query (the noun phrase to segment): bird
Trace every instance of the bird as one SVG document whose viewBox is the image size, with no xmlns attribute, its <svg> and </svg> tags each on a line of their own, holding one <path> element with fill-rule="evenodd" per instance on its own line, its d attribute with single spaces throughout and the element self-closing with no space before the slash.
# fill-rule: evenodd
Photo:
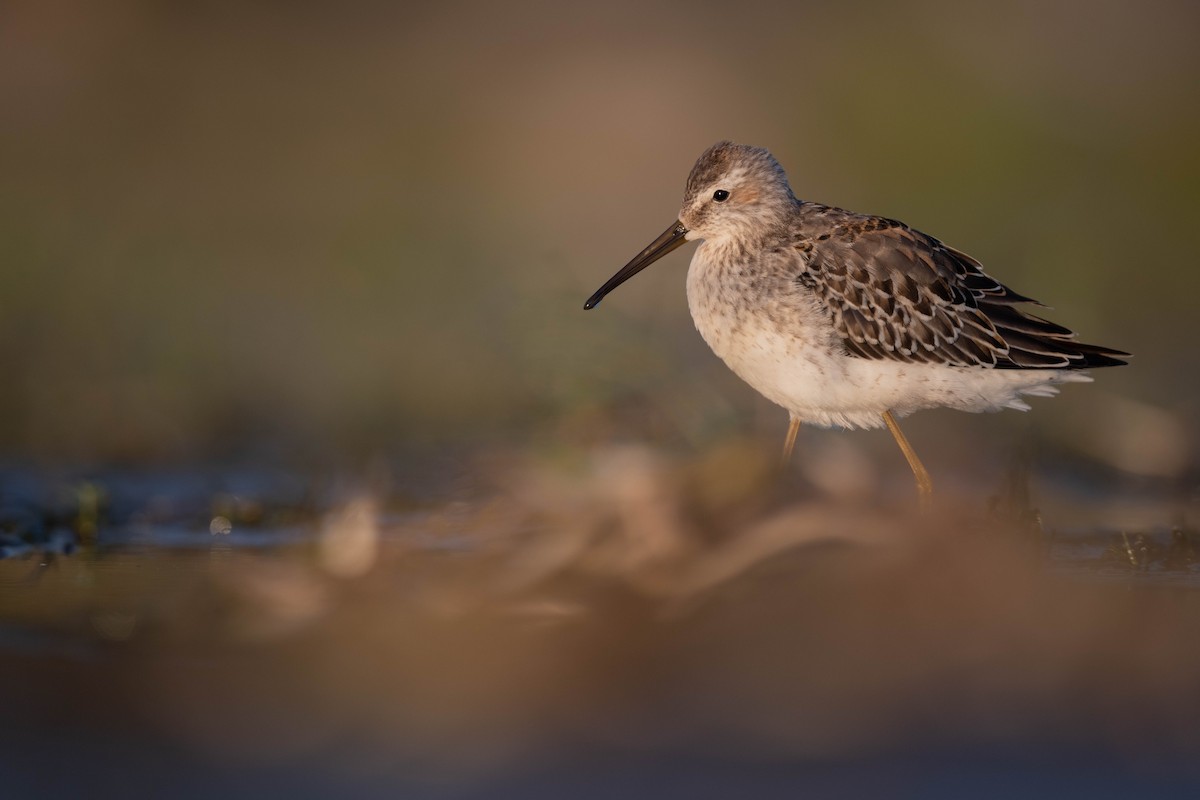
<svg viewBox="0 0 1200 800">
<path fill-rule="evenodd" d="M 690 172 L 677 220 L 602 285 L 583 305 L 590 310 L 622 283 L 687 242 L 699 241 L 685 278 L 688 306 L 696 328 L 714 353 L 740 378 L 790 415 L 781 461 L 789 462 L 801 424 L 852 429 L 887 427 L 912 469 L 921 507 L 930 507 L 933 481 L 896 420 L 922 409 L 945 407 L 973 412 L 1030 409 L 1022 396 L 1054 396 L 1060 383 L 1091 382 L 1087 369 L 1127 364 L 1128 352 L 1078 342 L 1075 332 L 1026 310 L 1045 306 L 990 277 L 976 259 L 902 222 L 796 198 L 781 163 L 766 149 L 722 140 L 703 152 Z"/>
</svg>

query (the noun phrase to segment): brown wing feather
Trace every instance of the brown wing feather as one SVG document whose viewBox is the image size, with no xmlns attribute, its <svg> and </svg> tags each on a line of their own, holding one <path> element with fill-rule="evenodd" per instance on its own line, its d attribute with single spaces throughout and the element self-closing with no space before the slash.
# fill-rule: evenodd
<svg viewBox="0 0 1200 800">
<path fill-rule="evenodd" d="M 849 353 L 858 357 L 971 367 L 1076 369 L 1122 364 L 1126 353 L 1076 342 L 1073 331 L 1015 308 L 1019 303 L 1037 303 L 988 276 L 976 260 L 894 220 L 860 215 L 806 203 L 795 246 L 806 255 L 806 271 L 796 279 L 815 292 L 829 311 L 834 326 Z"/>
</svg>

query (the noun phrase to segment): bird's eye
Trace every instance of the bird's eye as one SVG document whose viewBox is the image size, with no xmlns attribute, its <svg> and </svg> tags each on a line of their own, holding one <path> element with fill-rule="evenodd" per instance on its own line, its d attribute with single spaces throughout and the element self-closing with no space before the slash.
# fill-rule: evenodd
<svg viewBox="0 0 1200 800">
<path fill-rule="evenodd" d="M 727 190 L 721 189 L 717 189 L 713 195 L 713 199 L 717 202 L 724 202 L 729 198 L 730 194 Z"/>
</svg>

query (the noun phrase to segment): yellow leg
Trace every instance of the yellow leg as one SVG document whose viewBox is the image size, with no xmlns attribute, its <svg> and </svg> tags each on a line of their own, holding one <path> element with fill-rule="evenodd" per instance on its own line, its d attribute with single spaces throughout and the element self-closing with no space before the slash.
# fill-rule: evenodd
<svg viewBox="0 0 1200 800">
<path fill-rule="evenodd" d="M 882 416 L 886 424 L 906 458 L 916 480 L 921 508 L 926 511 L 930 507 L 933 486 L 928 472 L 901 430 L 893 414 L 889 411 L 885 411 Z"/>
<path fill-rule="evenodd" d="M 793 416 L 790 419 L 790 423 L 784 444 L 781 459 L 781 464 L 786 465 L 789 463 L 794 447 L 795 442 L 800 425 L 800 420 Z"/>
</svg>

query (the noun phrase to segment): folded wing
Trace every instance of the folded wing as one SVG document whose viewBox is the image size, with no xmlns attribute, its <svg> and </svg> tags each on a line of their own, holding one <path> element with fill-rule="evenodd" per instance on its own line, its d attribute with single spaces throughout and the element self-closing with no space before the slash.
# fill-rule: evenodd
<svg viewBox="0 0 1200 800">
<path fill-rule="evenodd" d="M 1123 352 L 1077 342 L 1071 330 L 1019 309 L 1017 305 L 1037 302 L 1013 291 L 986 274 L 976 260 L 894 220 L 858 215 L 818 206 L 798 232 L 795 247 L 805 253 L 806 269 L 796 280 L 816 293 L 830 314 L 834 326 L 850 354 L 864 358 L 957 366 L 1021 369 L 1080 369 L 1125 364 Z"/>
</svg>

